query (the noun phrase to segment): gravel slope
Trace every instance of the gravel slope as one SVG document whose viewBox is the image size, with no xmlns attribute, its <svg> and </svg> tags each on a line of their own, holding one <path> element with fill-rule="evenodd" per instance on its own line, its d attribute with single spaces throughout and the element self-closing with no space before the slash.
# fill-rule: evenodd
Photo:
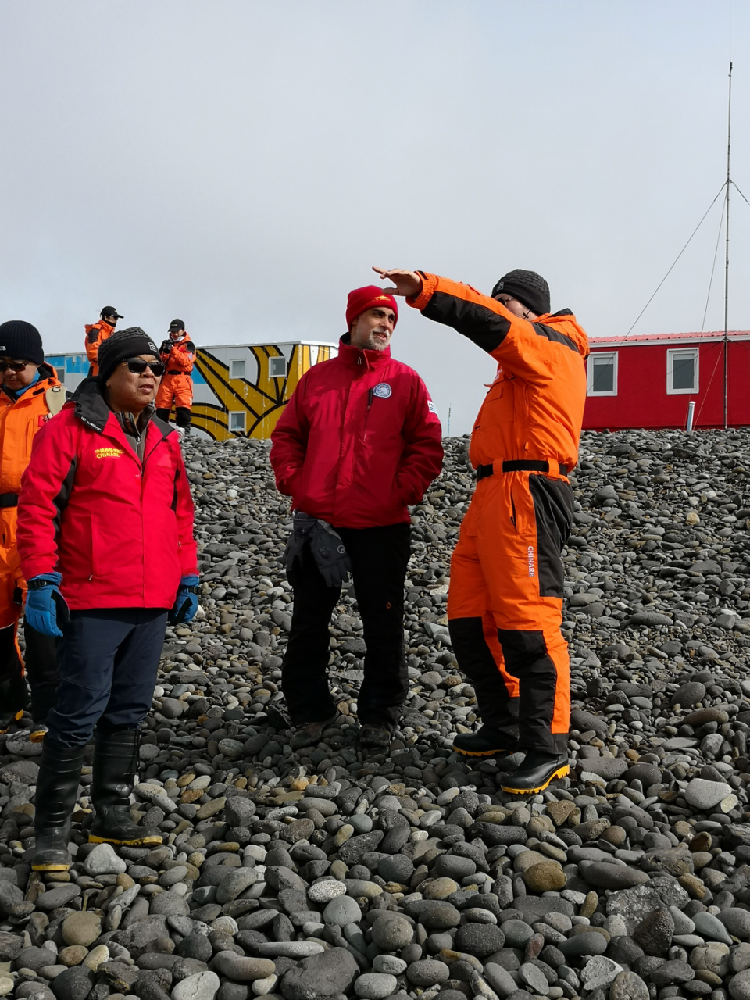
<svg viewBox="0 0 750 1000">
<path fill-rule="evenodd" d="M 475 723 L 473 690 L 456 671 L 444 617 L 450 553 L 473 486 L 463 438 L 447 440 L 445 472 L 415 512 L 406 627 L 412 685 L 401 731 L 388 757 L 359 754 L 354 719 L 363 645 L 353 594 L 343 596 L 334 616 L 331 675 L 341 715 L 318 748 L 292 753 L 277 688 L 292 599 L 279 562 L 290 521 L 288 503 L 274 492 L 265 443 L 189 441 L 185 453 L 197 503 L 204 597 L 201 620 L 168 632 L 160 679 L 141 747 L 143 767 L 134 805 L 148 827 L 160 828 L 166 844 L 153 851 L 87 846 L 89 768 L 85 768 L 74 826 L 75 862 L 70 876 L 39 878 L 23 859 L 31 840 L 37 751 L 20 730 L 0 739 L 0 996 L 80 998 L 119 997 L 238 1000 L 261 995 L 297 1000 L 325 997 L 556 997 L 617 1000 L 673 997 L 750 998 L 750 839 L 748 725 L 750 721 L 748 548 L 750 433 L 637 432 L 584 436 L 574 487 L 579 508 L 565 559 L 568 572 L 564 629 L 571 642 L 574 709 L 570 745 L 572 777 L 529 801 L 503 795 L 495 762 L 467 765 L 450 752 L 450 737 Z"/>
</svg>

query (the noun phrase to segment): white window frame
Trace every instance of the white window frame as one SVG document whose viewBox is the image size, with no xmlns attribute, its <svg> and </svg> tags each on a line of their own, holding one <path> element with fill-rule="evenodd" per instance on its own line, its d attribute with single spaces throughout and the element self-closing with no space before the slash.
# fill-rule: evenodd
<svg viewBox="0 0 750 1000">
<path fill-rule="evenodd" d="M 234 379 L 238 378 L 243 380 L 246 376 L 246 359 L 231 359 L 230 364 L 230 378 Z M 236 366 L 241 366 L 241 374 L 237 373 Z"/>
<path fill-rule="evenodd" d="M 231 433 L 242 432 L 246 432 L 247 422 L 247 413 L 244 409 L 240 411 L 229 411 L 228 416 L 228 429 Z M 241 426 L 232 426 L 232 419 L 237 417 L 241 417 Z"/>
<path fill-rule="evenodd" d="M 616 350 L 612 352 L 596 351 L 589 354 L 587 366 L 587 395 L 596 397 L 603 396 L 616 396 L 618 393 L 618 360 L 619 354 Z M 613 389 L 604 391 L 600 390 L 594 390 L 593 386 L 594 382 L 594 372 L 595 364 L 593 359 L 597 358 L 605 358 L 613 360 Z"/>
<path fill-rule="evenodd" d="M 685 347 L 681 348 L 667 349 L 666 380 L 666 391 L 668 395 L 696 395 L 699 391 L 699 348 L 694 348 Z M 694 361 L 694 384 L 692 388 L 673 388 L 673 381 L 674 357 L 678 354 L 692 354 Z"/>
<path fill-rule="evenodd" d="M 274 356 L 269 359 L 269 377 L 274 378 L 285 378 L 287 375 L 287 359 L 283 356 Z M 274 373 L 273 368 L 275 367 L 273 363 L 281 363 L 283 366 L 283 371 L 279 373 Z"/>
</svg>

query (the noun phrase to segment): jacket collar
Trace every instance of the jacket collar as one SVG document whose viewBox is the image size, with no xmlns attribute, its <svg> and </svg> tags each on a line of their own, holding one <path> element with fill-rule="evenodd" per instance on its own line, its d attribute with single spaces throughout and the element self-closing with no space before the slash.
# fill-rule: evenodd
<svg viewBox="0 0 750 1000">
<path fill-rule="evenodd" d="M 390 359 L 391 355 L 390 345 L 382 351 L 367 349 L 362 349 L 351 346 L 348 333 L 340 338 L 338 359 L 347 366 L 371 368 L 377 367 Z"/>
<path fill-rule="evenodd" d="M 74 406 L 76 417 L 89 428 L 100 434 L 107 433 L 124 439 L 124 434 L 115 414 L 108 406 L 102 392 L 102 388 L 98 378 L 91 377 L 83 380 L 76 389 L 69 404 Z M 154 415 L 149 421 L 149 429 L 152 424 L 163 439 L 175 430 L 166 422 Z"/>
</svg>

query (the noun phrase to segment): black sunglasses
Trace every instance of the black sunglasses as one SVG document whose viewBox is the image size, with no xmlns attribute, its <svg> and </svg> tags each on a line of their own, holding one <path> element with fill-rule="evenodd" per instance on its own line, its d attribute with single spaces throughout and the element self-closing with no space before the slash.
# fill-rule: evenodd
<svg viewBox="0 0 750 1000">
<path fill-rule="evenodd" d="M 0 373 L 4 373 L 9 369 L 17 373 L 23 371 L 32 362 L 18 361 L 20 362 L 4 361 L 0 361 Z"/>
<path fill-rule="evenodd" d="M 148 367 L 154 376 L 158 378 L 163 376 L 166 367 L 160 362 L 150 362 L 139 359 L 130 359 L 122 363 L 127 364 L 129 371 L 135 374 L 143 374 Z"/>
</svg>

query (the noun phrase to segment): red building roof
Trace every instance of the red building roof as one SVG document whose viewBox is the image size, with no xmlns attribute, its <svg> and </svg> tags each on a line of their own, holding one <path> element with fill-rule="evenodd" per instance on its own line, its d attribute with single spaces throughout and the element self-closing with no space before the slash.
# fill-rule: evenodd
<svg viewBox="0 0 750 1000">
<path fill-rule="evenodd" d="M 667 341 L 677 341 L 683 343 L 697 343 L 714 340 L 722 340 L 724 336 L 724 331 L 707 331 L 703 332 L 674 333 L 662 334 L 640 335 L 625 337 L 589 337 L 589 345 L 592 350 L 601 347 L 611 348 L 620 346 L 643 345 Z M 733 341 L 750 340 L 750 330 L 729 330 L 728 337 Z"/>
</svg>

